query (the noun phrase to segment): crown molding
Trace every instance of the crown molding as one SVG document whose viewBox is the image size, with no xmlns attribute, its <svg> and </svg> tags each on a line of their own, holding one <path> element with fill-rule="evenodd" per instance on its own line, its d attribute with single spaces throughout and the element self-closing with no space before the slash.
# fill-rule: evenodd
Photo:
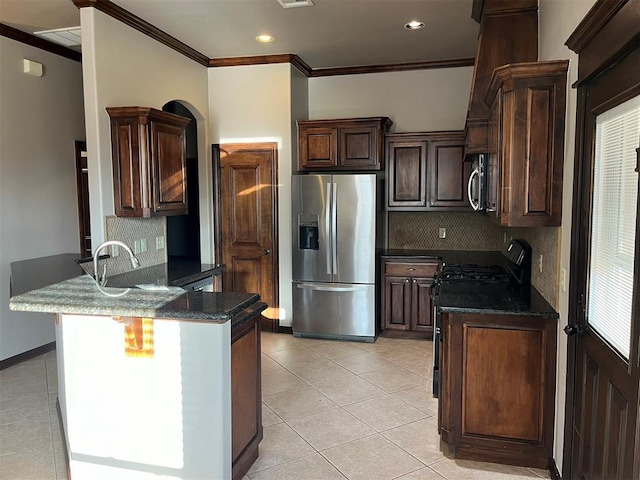
<svg viewBox="0 0 640 480">
<path fill-rule="evenodd" d="M 595 36 L 616 14 L 629 0 L 598 0 L 592 7 L 565 43 L 568 48 L 579 54 L 584 48 Z"/>
<path fill-rule="evenodd" d="M 416 70 L 430 69 L 451 68 L 473 66 L 476 58 L 469 58 L 431 61 L 402 63 L 396 64 L 347 67 L 340 67 L 312 69 L 310 77 L 317 77 L 374 73 L 393 72 Z"/>
<path fill-rule="evenodd" d="M 413 62 L 397 64 L 326 68 L 313 69 L 297 55 L 289 53 L 282 54 L 216 58 L 211 59 L 137 16 L 108 0 L 71 0 L 78 8 L 93 7 L 184 55 L 202 65 L 209 68 L 220 67 L 289 63 L 295 67 L 307 77 L 316 77 L 402 71 L 473 66 L 475 58 L 470 58 L 419 62 Z"/>
<path fill-rule="evenodd" d="M 108 0 L 72 0 L 75 5 L 80 8 L 92 7 L 133 28 L 189 58 L 204 66 L 208 66 L 209 58 L 191 47 L 139 17 Z"/>
<path fill-rule="evenodd" d="M 22 31 L 2 23 L 0 23 L 0 36 L 8 38 L 46 51 L 78 62 L 82 62 L 82 57 L 81 53 L 50 41 Z"/>
<path fill-rule="evenodd" d="M 241 66 L 269 64 L 289 63 L 297 68 L 308 77 L 311 76 L 312 69 L 304 61 L 294 54 L 275 54 L 273 55 L 245 56 L 239 57 L 233 57 L 215 58 L 209 59 L 208 66 L 213 67 Z"/>
</svg>

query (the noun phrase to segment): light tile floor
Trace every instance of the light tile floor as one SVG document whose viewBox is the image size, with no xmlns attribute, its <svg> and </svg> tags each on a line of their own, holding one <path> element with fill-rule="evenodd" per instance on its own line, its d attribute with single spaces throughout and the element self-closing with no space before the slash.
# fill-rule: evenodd
<svg viewBox="0 0 640 480">
<path fill-rule="evenodd" d="M 508 480 L 550 478 L 548 471 L 527 468 L 449 459 L 440 452 L 437 428 L 437 401 L 431 394 L 433 358 L 431 341 L 380 338 L 373 344 L 300 338 L 289 335 L 262 333 L 262 373 L 264 438 L 260 445 L 260 456 L 243 480 L 393 480 Z"/>
<path fill-rule="evenodd" d="M 437 430 L 437 401 L 430 395 L 432 358 L 432 345 L 430 341 L 380 338 L 373 344 L 297 338 L 290 335 L 262 333 L 263 420 L 264 438 L 260 445 L 260 456 L 243 480 L 393 480 L 508 480 L 550 478 L 548 471 L 449 459 L 440 452 Z M 67 478 L 55 402 L 57 394 L 55 351 L 0 371 L 0 478 L 4 480 L 59 480 Z"/>
</svg>

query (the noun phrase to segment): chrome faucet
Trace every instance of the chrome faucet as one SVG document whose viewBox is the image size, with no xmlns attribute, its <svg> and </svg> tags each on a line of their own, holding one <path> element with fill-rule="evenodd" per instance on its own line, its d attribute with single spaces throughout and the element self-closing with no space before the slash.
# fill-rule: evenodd
<svg viewBox="0 0 640 480">
<path fill-rule="evenodd" d="M 104 287 L 107 281 L 106 269 L 107 267 L 105 263 L 103 266 L 103 271 L 102 276 L 99 275 L 98 270 L 99 254 L 101 250 L 108 246 L 115 245 L 121 247 L 129 254 L 132 267 L 133 269 L 140 267 L 140 262 L 129 247 L 123 242 L 116 240 L 111 240 L 101 243 L 96 249 L 93 257 L 94 279 L 99 286 Z"/>
</svg>

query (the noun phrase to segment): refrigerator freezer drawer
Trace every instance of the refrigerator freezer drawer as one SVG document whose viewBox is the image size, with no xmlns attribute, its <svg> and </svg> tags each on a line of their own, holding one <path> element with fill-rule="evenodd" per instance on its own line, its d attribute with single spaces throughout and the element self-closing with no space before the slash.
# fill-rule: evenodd
<svg viewBox="0 0 640 480">
<path fill-rule="evenodd" d="M 375 285 L 369 284 L 349 284 L 305 282 L 293 282 L 293 334 L 299 336 L 307 336 L 348 339 L 373 342 L 375 338 L 376 313 L 375 308 Z"/>
</svg>

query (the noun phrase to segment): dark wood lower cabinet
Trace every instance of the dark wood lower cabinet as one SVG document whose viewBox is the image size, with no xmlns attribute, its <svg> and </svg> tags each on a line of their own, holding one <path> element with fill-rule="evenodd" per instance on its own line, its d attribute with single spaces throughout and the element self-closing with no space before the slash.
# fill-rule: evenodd
<svg viewBox="0 0 640 480">
<path fill-rule="evenodd" d="M 553 454 L 556 360 L 556 319 L 551 318 L 503 315 L 478 315 L 442 313 L 442 347 L 440 351 L 440 366 L 439 426 L 443 451 L 456 458 L 548 469 Z"/>
<path fill-rule="evenodd" d="M 389 330 L 433 333 L 433 317 L 431 295 L 431 290 L 434 280 L 434 276 L 439 266 L 439 260 L 411 257 L 387 257 L 383 259 L 382 274 L 383 295 L 382 300 L 382 317 L 381 328 Z"/>
<path fill-rule="evenodd" d="M 260 315 L 256 314 L 239 327 L 232 330 L 231 356 L 232 416 L 232 470 L 233 480 L 240 480 L 246 473 L 258 457 L 258 446 L 263 437 L 261 398 L 261 378 Z"/>
</svg>

